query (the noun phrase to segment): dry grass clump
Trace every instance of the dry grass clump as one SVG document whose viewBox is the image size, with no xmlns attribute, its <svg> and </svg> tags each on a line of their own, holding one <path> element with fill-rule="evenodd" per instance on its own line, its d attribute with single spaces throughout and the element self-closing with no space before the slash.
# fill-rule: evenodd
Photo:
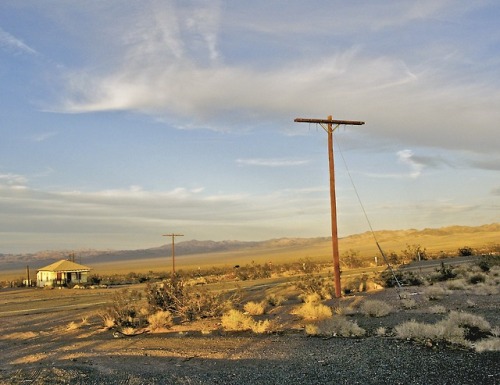
<svg viewBox="0 0 500 385">
<path fill-rule="evenodd" d="M 439 300 L 444 298 L 447 294 L 447 290 L 441 286 L 435 285 L 427 287 L 424 291 L 424 295 L 429 299 L 427 300 Z"/>
<path fill-rule="evenodd" d="M 428 308 L 428 312 L 432 314 L 443 314 L 447 312 L 447 310 L 444 306 L 440 305 L 435 305 Z"/>
<path fill-rule="evenodd" d="M 106 329 L 110 329 L 112 328 L 116 325 L 116 321 L 114 317 L 109 314 L 104 314 L 100 317 L 102 318 L 103 325 Z"/>
<path fill-rule="evenodd" d="M 494 286 L 482 283 L 480 283 L 476 285 L 471 290 L 472 294 L 477 295 L 487 296 L 496 295 L 499 293 L 499 288 L 496 286 Z"/>
<path fill-rule="evenodd" d="M 147 319 L 149 326 L 150 330 L 154 331 L 172 327 L 173 323 L 173 317 L 170 311 L 164 311 L 160 310 L 155 313 L 148 316 Z"/>
<path fill-rule="evenodd" d="M 483 283 L 485 282 L 487 278 L 486 274 L 485 274 L 481 272 L 471 272 L 467 277 L 467 282 L 470 284 L 475 285 L 479 283 Z"/>
<path fill-rule="evenodd" d="M 491 337 L 493 338 L 489 338 L 478 341 L 474 346 L 476 352 L 481 353 L 487 351 L 500 351 L 500 338 L 496 337 Z"/>
<path fill-rule="evenodd" d="M 382 337 L 386 335 L 387 333 L 387 328 L 383 327 L 379 327 L 375 330 L 375 334 L 378 336 Z"/>
<path fill-rule="evenodd" d="M 445 283 L 447 289 L 450 290 L 466 290 L 467 288 L 467 284 L 465 280 L 466 279 L 460 278 L 458 279 L 450 280 Z"/>
<path fill-rule="evenodd" d="M 398 338 L 405 339 L 410 339 L 422 342 L 432 343 L 440 341 L 444 342 L 468 347 L 472 347 L 472 341 L 478 340 L 490 334 L 491 326 L 484 318 L 470 313 L 453 311 L 445 318 L 435 324 L 420 323 L 413 320 L 405 322 L 395 327 L 395 333 Z"/>
<path fill-rule="evenodd" d="M 285 303 L 287 299 L 284 296 L 275 294 L 269 294 L 265 299 L 269 305 L 275 307 L 280 306 Z"/>
<path fill-rule="evenodd" d="M 331 308 L 321 303 L 317 302 L 306 302 L 294 310 L 292 314 L 295 314 L 307 320 L 323 320 L 329 318 L 331 318 L 333 314 Z"/>
<path fill-rule="evenodd" d="M 243 331 L 252 329 L 252 325 L 254 321 L 249 315 L 245 314 L 240 311 L 232 309 L 226 313 L 222 316 L 221 321 L 222 326 L 225 330 L 232 331 Z"/>
<path fill-rule="evenodd" d="M 76 330 L 83 326 L 88 325 L 89 325 L 89 322 L 87 317 L 82 317 L 81 322 L 79 323 L 73 321 L 69 323 L 66 327 L 66 330 L 69 331 Z"/>
<path fill-rule="evenodd" d="M 401 303 L 402 308 L 408 310 L 417 308 L 417 302 L 412 298 L 404 298 L 400 300 L 400 305 Z"/>
<path fill-rule="evenodd" d="M 259 302 L 250 301 L 245 304 L 244 307 L 245 312 L 246 312 L 250 315 L 261 315 L 265 314 L 266 308 L 266 303 L 265 301 Z"/>
<path fill-rule="evenodd" d="M 366 316 L 375 317 L 382 317 L 386 316 L 392 312 L 392 307 L 388 304 L 382 301 L 378 300 L 366 300 L 361 304 L 360 308 L 360 312 Z"/>
<path fill-rule="evenodd" d="M 362 328 L 355 322 L 349 320 L 342 316 L 337 316 L 332 318 L 326 319 L 321 322 L 317 324 L 307 324 L 305 327 L 305 333 L 310 336 L 349 337 L 360 337 L 365 335 L 366 331 Z"/>
<path fill-rule="evenodd" d="M 343 305 L 334 308 L 334 313 L 338 315 L 349 316 L 354 315 L 358 312 L 351 306 L 341 306 Z"/>
<path fill-rule="evenodd" d="M 230 331 L 245 331 L 250 330 L 255 333 L 263 333 L 272 332 L 277 330 L 278 326 L 275 322 L 271 320 L 255 321 L 252 317 L 237 310 L 231 309 L 226 313 L 222 316 L 221 321 L 222 326 L 225 330 Z"/>
</svg>

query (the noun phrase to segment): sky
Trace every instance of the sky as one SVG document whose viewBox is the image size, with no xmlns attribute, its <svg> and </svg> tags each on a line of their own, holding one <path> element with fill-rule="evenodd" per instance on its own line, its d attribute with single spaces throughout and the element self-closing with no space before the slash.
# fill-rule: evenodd
<svg viewBox="0 0 500 385">
<path fill-rule="evenodd" d="M 149 0 L 133 1 L 1 0 L 0 9 L 0 253 L 22 253 L 42 250 L 137 249 L 159 246 L 170 241 L 161 235 L 172 233 L 184 234 L 183 239 L 254 241 L 285 237 L 321 237 L 331 235 L 327 135 L 320 125 L 293 122 L 295 118 L 362 120 L 365 126 L 339 126 L 334 133 L 337 205 L 339 237 L 374 230 L 437 228 L 450 225 L 476 226 L 500 221 L 500 3 L 495 0 L 365 0 L 257 1 Z"/>
</svg>

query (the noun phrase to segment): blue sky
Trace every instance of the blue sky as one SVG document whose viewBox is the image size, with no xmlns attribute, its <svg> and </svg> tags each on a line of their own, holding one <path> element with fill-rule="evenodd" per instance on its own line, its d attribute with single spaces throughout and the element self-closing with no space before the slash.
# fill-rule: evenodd
<svg viewBox="0 0 500 385">
<path fill-rule="evenodd" d="M 340 154 L 341 150 L 372 225 L 376 230 L 486 224 L 499 221 L 500 177 L 500 26 L 500 5 L 496 0 L 348 1 L 130 1 L 2 0 L 0 8 L 0 252 L 13 253 L 52 249 L 108 248 L 129 249 L 158 246 L 166 241 L 161 235 L 172 232 L 185 234 L 184 240 L 261 240 L 280 237 L 313 237 L 330 235 L 327 138 L 321 126 L 293 123 L 294 118 L 333 118 L 366 121 L 365 126 L 341 127 L 335 133 L 338 210 L 340 236 L 369 230 Z"/>
</svg>

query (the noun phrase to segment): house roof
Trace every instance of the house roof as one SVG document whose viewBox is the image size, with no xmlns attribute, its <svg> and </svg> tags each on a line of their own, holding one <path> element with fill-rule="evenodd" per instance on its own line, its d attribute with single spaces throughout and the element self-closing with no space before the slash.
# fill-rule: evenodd
<svg viewBox="0 0 500 385">
<path fill-rule="evenodd" d="M 90 269 L 89 267 L 82 265 L 76 263 L 71 261 L 65 260 L 61 260 L 59 261 L 51 264 L 42 268 L 38 269 L 38 271 L 45 271 L 62 272 L 67 271 L 65 272 L 70 272 L 89 271 Z"/>
</svg>

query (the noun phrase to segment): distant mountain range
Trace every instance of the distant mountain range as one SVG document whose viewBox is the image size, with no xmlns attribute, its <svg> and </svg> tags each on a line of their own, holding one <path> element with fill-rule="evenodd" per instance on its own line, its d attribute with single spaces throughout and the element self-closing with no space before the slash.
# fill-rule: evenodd
<svg viewBox="0 0 500 385">
<path fill-rule="evenodd" d="M 67 259 L 74 255 L 76 263 L 83 259 L 84 264 L 133 260 L 140 258 L 159 258 L 171 255 L 171 245 L 167 244 L 158 247 L 136 250 L 73 250 L 43 251 L 25 254 L 0 254 L 0 270 L 12 270 L 21 268 L 28 265 L 32 268 L 38 268 L 49 264 L 61 259 Z M 176 256 L 250 250 L 255 249 L 275 249 L 315 246 L 329 242 L 330 238 L 326 237 L 316 238 L 284 238 L 250 242 L 238 241 L 201 241 L 197 240 L 181 241 L 175 244 L 175 252 Z M 452 226 L 434 229 L 385 230 L 374 232 L 380 243 L 397 240 L 403 247 L 407 243 L 418 243 L 426 239 L 450 238 L 459 235 L 458 242 L 468 242 L 472 239 L 479 238 L 480 233 L 489 234 L 489 242 L 493 239 L 498 239 L 500 244 L 500 222 L 476 227 L 460 226 Z M 359 245 L 373 241 L 373 235 L 369 232 L 349 236 L 342 239 L 340 243 L 346 245 L 346 249 L 350 249 Z M 465 243 L 459 245 L 464 247 Z M 495 238 L 495 233 L 499 236 Z"/>
</svg>

